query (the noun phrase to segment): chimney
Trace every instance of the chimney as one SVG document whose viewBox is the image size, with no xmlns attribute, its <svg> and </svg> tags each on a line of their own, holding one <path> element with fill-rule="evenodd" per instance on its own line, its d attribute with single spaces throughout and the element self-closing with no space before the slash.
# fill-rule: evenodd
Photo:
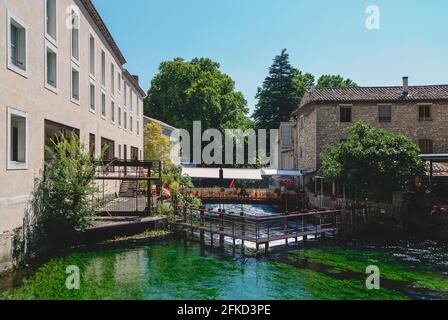
<svg viewBox="0 0 448 320">
<path fill-rule="evenodd" d="M 403 93 L 408 94 L 409 92 L 409 79 L 406 75 L 404 78 L 403 76 Z"/>
<path fill-rule="evenodd" d="M 132 76 L 137 82 L 138 84 L 139 82 L 139 76 L 135 75 L 132 75 Z"/>
</svg>

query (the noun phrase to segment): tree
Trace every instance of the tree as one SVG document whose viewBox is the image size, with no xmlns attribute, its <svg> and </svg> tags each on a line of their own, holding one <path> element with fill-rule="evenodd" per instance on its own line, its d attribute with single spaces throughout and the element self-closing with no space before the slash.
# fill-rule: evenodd
<svg viewBox="0 0 448 320">
<path fill-rule="evenodd" d="M 420 150 L 410 139 L 403 135 L 396 135 L 381 129 L 372 127 L 362 122 L 358 122 L 348 129 L 348 138 L 337 146 L 327 146 L 325 150 L 321 155 L 322 165 L 320 172 L 328 181 L 338 181 L 345 185 L 353 198 L 360 200 L 367 198 L 377 200 L 390 200 L 393 191 L 403 190 L 410 177 L 425 174 L 425 165 L 419 158 Z"/>
<path fill-rule="evenodd" d="M 193 121 L 202 121 L 202 129 L 215 128 L 221 130 L 227 128 L 246 128 L 251 126 L 252 122 L 247 116 L 248 111 L 247 104 L 242 93 L 235 90 L 235 83 L 229 76 L 221 72 L 219 64 L 207 58 L 196 58 L 190 61 L 186 61 L 180 57 L 170 61 L 162 62 L 159 68 L 159 72 L 153 79 L 144 103 L 145 115 L 156 118 L 178 128 L 185 129 L 191 132 Z"/>
<path fill-rule="evenodd" d="M 292 66 L 289 61 L 289 56 L 286 49 L 283 49 L 280 55 L 276 56 L 272 65 L 269 70 L 269 74 L 264 81 L 262 87 L 258 89 L 256 97 L 258 101 L 253 117 L 258 128 L 270 129 L 279 128 L 281 122 L 290 121 L 293 111 L 297 108 L 302 97 L 306 89 L 310 87 L 314 82 L 314 77 L 310 74 L 303 74 Z"/>
<path fill-rule="evenodd" d="M 171 166 L 173 165 L 171 159 L 171 151 L 172 145 L 170 140 L 167 136 L 163 135 L 162 128 L 159 124 L 150 122 L 145 128 L 144 131 L 144 151 L 145 159 L 152 160 L 157 160 L 162 161 L 164 167 Z"/>
<path fill-rule="evenodd" d="M 318 79 L 317 86 L 317 87 L 322 88 L 338 88 L 351 87 L 355 87 L 359 86 L 356 83 L 349 79 L 344 79 L 342 76 L 338 75 L 323 75 Z"/>
</svg>

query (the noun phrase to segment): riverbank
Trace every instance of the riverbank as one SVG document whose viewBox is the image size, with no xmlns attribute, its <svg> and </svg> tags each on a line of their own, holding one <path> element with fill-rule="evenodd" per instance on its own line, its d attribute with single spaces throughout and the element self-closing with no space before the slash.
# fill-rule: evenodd
<svg viewBox="0 0 448 320">
<path fill-rule="evenodd" d="M 23 269 L 0 279 L 0 292 L 4 292 L 2 299 L 80 299 L 249 299 L 388 299 L 448 299 L 448 252 L 446 244 L 429 241 L 420 244 L 403 242 L 383 244 L 351 243 L 334 245 L 329 242 L 286 250 L 279 248 L 272 250 L 266 255 L 243 254 L 228 247 L 222 249 L 205 246 L 178 235 L 167 234 L 160 237 L 142 239 L 126 239 L 78 249 L 50 259 L 33 268 Z M 370 264 L 378 266 L 381 273 L 381 290 L 367 290 L 365 285 L 366 269 Z M 66 268 L 73 265 L 80 267 L 81 279 L 80 290 L 68 290 L 65 286 Z"/>
</svg>

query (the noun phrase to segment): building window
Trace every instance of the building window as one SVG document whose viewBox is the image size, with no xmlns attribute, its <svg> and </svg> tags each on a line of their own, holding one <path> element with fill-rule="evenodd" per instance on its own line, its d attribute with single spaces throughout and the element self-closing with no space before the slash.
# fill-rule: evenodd
<svg viewBox="0 0 448 320">
<path fill-rule="evenodd" d="M 130 125 L 130 132 L 133 132 L 133 118 L 134 117 L 130 116 L 130 121 L 129 119 Z"/>
<path fill-rule="evenodd" d="M 89 134 L 89 153 L 92 159 L 94 159 L 96 155 L 96 147 L 95 134 Z"/>
<path fill-rule="evenodd" d="M 130 111 L 133 111 L 133 99 L 134 95 L 133 90 L 130 90 Z"/>
<path fill-rule="evenodd" d="M 101 115 L 104 119 L 106 116 L 106 97 L 105 93 L 102 93 L 101 96 Z"/>
<path fill-rule="evenodd" d="M 140 133 L 140 130 L 139 121 L 136 122 L 137 130 L 137 135 L 141 134 Z"/>
<path fill-rule="evenodd" d="M 79 73 L 79 69 L 74 66 L 72 66 L 71 77 L 71 97 L 73 102 L 79 103 L 80 99 L 80 89 L 79 84 L 80 78 Z"/>
<path fill-rule="evenodd" d="M 57 11 L 56 4 L 57 0 L 46 0 L 46 35 L 50 37 L 50 39 L 56 41 L 57 39 Z"/>
<path fill-rule="evenodd" d="M 122 81 L 121 78 L 121 74 L 119 73 L 117 74 L 118 82 L 118 91 L 121 92 L 121 85 Z"/>
<path fill-rule="evenodd" d="M 58 63 L 57 52 L 56 48 L 54 46 L 47 42 L 46 47 L 46 52 L 45 69 L 46 67 L 45 78 L 46 76 L 45 83 L 47 88 L 53 91 L 55 91 L 57 88 Z"/>
<path fill-rule="evenodd" d="M 90 34 L 89 47 L 89 66 L 90 74 L 91 76 L 95 77 L 95 40 L 92 34 Z"/>
<path fill-rule="evenodd" d="M 96 88 L 94 84 L 92 83 L 90 83 L 90 110 L 94 112 L 95 112 L 96 108 Z"/>
<path fill-rule="evenodd" d="M 106 58 L 105 53 L 102 49 L 101 54 L 101 84 L 104 88 L 106 84 Z"/>
<path fill-rule="evenodd" d="M 419 121 L 430 121 L 432 120 L 431 115 L 431 105 L 419 105 Z"/>
<path fill-rule="evenodd" d="M 107 139 L 102 137 L 101 140 L 101 145 L 102 149 L 104 152 L 104 160 L 105 160 L 109 161 L 114 159 L 115 155 L 115 142 L 112 140 Z"/>
<path fill-rule="evenodd" d="M 118 148 L 118 159 L 121 160 L 122 158 L 122 147 L 119 143 Z"/>
<path fill-rule="evenodd" d="M 20 170 L 27 169 L 27 151 L 28 147 L 27 134 L 27 114 L 23 112 L 11 108 L 7 108 L 7 132 L 8 136 L 7 139 L 8 145 L 7 154 L 8 158 L 7 167 L 8 170 Z"/>
<path fill-rule="evenodd" d="M 114 101 L 111 101 L 111 119 L 112 123 L 115 123 L 115 105 Z"/>
<path fill-rule="evenodd" d="M 352 121 L 352 106 L 341 106 L 340 109 L 340 122 L 345 123 L 353 122 Z"/>
<path fill-rule="evenodd" d="M 419 147 L 422 154 L 432 154 L 433 152 L 433 141 L 429 139 L 421 139 L 423 140 L 419 140 Z"/>
<path fill-rule="evenodd" d="M 124 111 L 124 116 L 123 114 L 124 122 L 124 128 L 126 131 L 127 127 L 127 113 L 128 112 Z"/>
<path fill-rule="evenodd" d="M 79 37 L 79 26 L 80 28 L 79 18 L 78 14 L 74 11 L 72 11 L 72 20 L 71 41 L 71 47 L 72 57 L 75 61 L 79 61 L 80 59 Z"/>
<path fill-rule="evenodd" d="M 115 68 L 114 64 L 111 64 L 111 92 L 113 96 L 115 93 Z"/>
<path fill-rule="evenodd" d="M 123 100 L 123 104 L 126 108 L 127 104 L 127 84 L 128 83 L 124 82 L 124 91 Z"/>
<path fill-rule="evenodd" d="M 284 149 L 288 149 L 292 147 L 292 129 L 290 125 L 286 125 L 281 127 L 282 144 L 282 148 Z"/>
<path fill-rule="evenodd" d="M 121 118 L 121 109 L 122 108 L 118 107 L 118 124 L 120 127 L 122 123 Z"/>
<path fill-rule="evenodd" d="M 379 122 L 391 122 L 391 105 L 380 105 L 378 106 L 379 114 Z"/>
<path fill-rule="evenodd" d="M 13 71 L 18 73 L 26 77 L 27 65 L 27 28 L 24 23 L 17 18 L 12 16 L 8 10 L 8 51 L 9 55 L 8 60 L 8 68 Z"/>
</svg>

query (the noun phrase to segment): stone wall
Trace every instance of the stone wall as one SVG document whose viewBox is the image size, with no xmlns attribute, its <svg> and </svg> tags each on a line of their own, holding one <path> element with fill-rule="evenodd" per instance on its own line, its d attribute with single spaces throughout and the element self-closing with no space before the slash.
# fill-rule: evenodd
<svg viewBox="0 0 448 320">
<path fill-rule="evenodd" d="M 0 275 L 12 270 L 14 266 L 13 255 L 13 237 L 12 233 L 6 232 L 1 234 L 0 235 Z"/>
<path fill-rule="evenodd" d="M 316 109 L 311 106 L 309 108 L 308 106 L 299 110 L 297 117 L 297 147 L 299 168 L 304 174 L 316 171 L 316 145 L 317 113 Z"/>
<path fill-rule="evenodd" d="M 299 150 L 302 146 L 304 154 L 299 161 L 301 169 L 305 171 L 314 171 L 318 169 L 320 165 L 320 153 L 324 150 L 326 145 L 337 145 L 342 139 L 346 138 L 347 129 L 356 122 L 361 120 L 376 127 L 381 128 L 396 134 L 404 134 L 410 138 L 414 143 L 418 144 L 420 139 L 428 139 L 433 140 L 434 153 L 448 152 L 448 103 L 432 103 L 431 111 L 432 121 L 419 121 L 419 103 L 413 102 L 391 103 L 392 118 L 390 122 L 379 122 L 378 115 L 378 104 L 374 103 L 356 103 L 352 105 L 352 123 L 340 123 L 340 104 L 332 104 L 310 105 L 299 111 L 298 116 L 298 122 L 300 125 L 300 115 L 304 116 L 304 123 L 303 127 L 299 127 Z M 305 109 L 307 108 L 314 110 L 314 112 Z"/>
</svg>

